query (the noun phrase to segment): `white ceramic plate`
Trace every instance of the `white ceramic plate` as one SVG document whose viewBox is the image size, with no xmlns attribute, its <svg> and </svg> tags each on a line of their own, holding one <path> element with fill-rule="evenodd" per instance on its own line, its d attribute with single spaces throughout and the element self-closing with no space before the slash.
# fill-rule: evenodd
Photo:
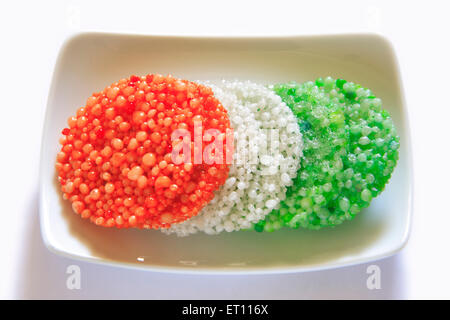
<svg viewBox="0 0 450 320">
<path fill-rule="evenodd" d="M 84 33 L 69 38 L 61 49 L 56 65 L 49 97 L 42 143 L 40 175 L 40 210 L 42 235 L 46 246 L 53 252 L 73 258 L 116 265 L 162 271 L 216 273 L 273 273 L 315 270 L 366 262 L 391 255 L 400 250 L 407 242 L 411 215 L 412 175 L 408 120 L 396 57 L 390 44 L 382 37 L 370 34 L 321 36 L 212 38 L 208 37 L 179 37 Z M 193 80 L 247 79 L 266 84 L 293 80 L 304 81 L 327 75 L 352 81 L 369 88 L 383 100 L 385 108 L 391 113 L 401 139 L 400 160 L 391 180 L 386 189 L 371 205 L 354 219 L 334 229 L 330 228 L 318 231 L 300 230 L 283 230 L 272 233 L 240 232 L 211 236 L 199 234 L 183 238 L 165 235 L 158 231 L 109 229 L 98 227 L 74 214 L 68 202 L 63 201 L 57 183 L 54 165 L 61 130 L 66 124 L 66 119 L 76 111 L 94 91 L 98 91 L 116 80 L 134 74 L 143 75 L 150 73 L 160 73 Z"/>
</svg>

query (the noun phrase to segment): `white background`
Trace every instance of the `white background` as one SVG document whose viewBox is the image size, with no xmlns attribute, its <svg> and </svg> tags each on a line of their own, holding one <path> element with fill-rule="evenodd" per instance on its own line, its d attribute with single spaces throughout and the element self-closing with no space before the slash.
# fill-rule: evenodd
<svg viewBox="0 0 450 320">
<path fill-rule="evenodd" d="M 0 298 L 225 298 L 259 299 L 340 298 L 450 298 L 450 209 L 450 154 L 449 150 L 450 106 L 450 36 L 449 4 L 444 1 L 325 1 L 289 2 L 277 0 L 266 3 L 246 1 L 118 1 L 42 1 L 2 1 L 0 5 L 0 135 L 1 139 L 0 164 L 1 229 L 0 236 Z M 48 90 L 56 57 L 61 44 L 68 35 L 84 30 L 133 32 L 151 34 L 217 34 L 238 35 L 309 34 L 355 32 L 376 32 L 386 36 L 393 42 L 400 64 L 411 125 L 414 157 L 414 213 L 411 237 L 406 249 L 393 257 L 375 263 L 381 267 L 381 290 L 367 290 L 366 285 L 366 265 L 312 273 L 262 276 L 188 276 L 125 270 L 77 262 L 50 254 L 41 243 L 38 219 L 38 168 L 40 141 Z M 74 262 L 82 268 L 82 290 L 67 290 L 65 269 Z"/>
</svg>

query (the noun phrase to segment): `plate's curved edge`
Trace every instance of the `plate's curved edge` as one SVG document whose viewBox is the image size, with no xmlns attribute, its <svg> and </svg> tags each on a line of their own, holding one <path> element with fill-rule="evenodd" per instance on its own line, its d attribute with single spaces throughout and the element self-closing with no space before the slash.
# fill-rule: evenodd
<svg viewBox="0 0 450 320">
<path fill-rule="evenodd" d="M 226 276 L 251 275 L 256 275 L 288 274 L 301 273 L 323 271 L 366 264 L 392 257 L 404 248 L 405 243 L 389 252 L 367 258 L 346 262 L 327 265 L 313 265 L 302 267 L 273 267 L 246 269 L 232 268 L 188 268 L 183 266 L 177 267 L 165 267 L 142 265 L 135 263 L 129 263 L 98 259 L 94 258 L 71 254 L 55 247 L 50 243 L 44 242 L 48 250 L 53 254 L 74 260 L 99 265 L 126 269 L 170 274 L 191 275 Z"/>
<path fill-rule="evenodd" d="M 413 154 L 413 149 L 411 137 L 410 115 L 406 100 L 402 77 L 402 73 L 396 52 L 394 43 L 388 37 L 374 32 L 373 37 L 377 38 L 384 43 L 391 53 L 395 65 L 397 78 L 396 80 L 399 90 L 402 107 L 402 114 L 405 134 L 402 139 L 406 138 L 406 147 L 407 149 L 406 154 Z M 412 156 L 407 158 L 408 174 L 410 180 L 408 196 L 409 196 L 408 203 L 408 212 L 406 226 L 399 246 L 393 250 L 395 253 L 401 251 L 408 243 L 411 235 L 414 210 L 414 161 Z"/>
<path fill-rule="evenodd" d="M 44 213 L 45 212 L 44 203 L 44 192 L 45 192 L 43 172 L 44 172 L 44 148 L 45 142 L 44 140 L 47 135 L 49 129 L 50 113 L 51 115 L 50 100 L 54 94 L 55 86 L 55 80 L 64 52 L 68 48 L 71 43 L 80 37 L 84 36 L 87 33 L 81 32 L 75 32 L 68 35 L 59 48 L 57 58 L 54 65 L 51 80 L 51 84 L 45 109 L 44 122 L 41 139 L 39 163 L 39 192 L 38 196 L 39 206 L 39 219 L 41 236 L 45 246 L 51 251 L 54 246 L 51 240 L 49 239 L 47 230 L 49 229 L 47 225 L 49 223 Z"/>
</svg>

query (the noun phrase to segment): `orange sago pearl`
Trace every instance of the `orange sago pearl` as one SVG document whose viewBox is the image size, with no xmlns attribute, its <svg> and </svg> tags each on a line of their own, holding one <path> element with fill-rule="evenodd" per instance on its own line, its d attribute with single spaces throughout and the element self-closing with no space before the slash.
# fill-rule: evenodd
<svg viewBox="0 0 450 320">
<path fill-rule="evenodd" d="M 182 154 L 187 163 L 179 163 L 177 159 L 172 159 L 172 150 L 179 141 L 171 142 L 172 133 L 178 129 L 187 130 L 194 141 L 194 121 L 202 120 L 202 130 L 216 129 L 223 133 L 231 126 L 226 110 L 214 96 L 210 88 L 202 85 L 168 76 L 150 75 L 144 76 L 132 76 L 114 83 L 88 98 L 85 106 L 78 109 L 75 115 L 67 120 L 68 127 L 62 130 L 63 137 L 58 140 L 62 146 L 56 158 L 56 168 L 64 199 L 68 199 L 76 213 L 95 224 L 106 227 L 128 228 L 133 227 L 151 229 L 169 228 L 172 224 L 184 221 L 196 215 L 214 197 L 214 191 L 223 185 L 228 176 L 229 168 L 227 164 L 211 164 L 194 162 L 194 155 Z M 202 154 L 208 143 L 203 141 Z M 230 152 L 223 143 L 223 150 Z"/>
</svg>

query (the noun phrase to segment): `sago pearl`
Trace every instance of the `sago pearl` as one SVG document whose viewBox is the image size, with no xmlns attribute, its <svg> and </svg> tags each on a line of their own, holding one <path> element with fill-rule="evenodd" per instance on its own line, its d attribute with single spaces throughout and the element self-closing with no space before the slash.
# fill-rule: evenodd
<svg viewBox="0 0 450 320">
<path fill-rule="evenodd" d="M 213 198 L 214 192 L 225 182 L 230 167 L 224 162 L 208 164 L 202 161 L 199 165 L 192 161 L 193 155 L 180 154 L 184 161 L 172 160 L 172 148 L 181 141 L 172 142 L 171 136 L 175 129 L 187 130 L 194 138 L 194 121 L 201 121 L 203 130 L 216 129 L 223 134 L 231 127 L 226 111 L 208 87 L 169 76 L 155 75 L 135 76 L 116 82 L 88 98 L 85 106 L 78 109 L 75 115 L 68 119 L 68 128 L 62 129 L 61 150 L 57 155 L 56 167 L 64 198 L 71 202 L 73 210 L 82 217 L 100 226 L 123 228 L 135 227 L 150 229 L 168 228 L 171 224 L 181 222 L 194 216 Z M 202 154 L 207 144 L 202 143 Z"/>
<path fill-rule="evenodd" d="M 295 228 L 302 227 L 312 229 L 338 225 L 347 220 L 353 219 L 356 214 L 369 205 L 372 199 L 381 193 L 390 178 L 398 159 L 399 138 L 389 113 L 382 109 L 382 101 L 373 95 L 371 91 L 351 82 L 329 77 L 302 84 L 292 83 L 275 85 L 273 89 L 293 111 L 298 118 L 300 129 L 303 135 L 305 145 L 301 168 L 294 184 L 288 191 L 286 200 L 282 202 L 279 210 L 275 210 L 264 220 L 254 226 L 257 231 L 272 231 L 283 225 Z"/>
<path fill-rule="evenodd" d="M 163 229 L 164 233 L 175 233 L 180 236 L 185 236 L 200 231 L 210 234 L 217 234 L 224 231 L 228 232 L 251 228 L 253 223 L 260 221 L 275 208 L 279 208 L 279 202 L 285 198 L 287 187 L 292 184 L 300 165 L 303 144 L 296 118 L 289 107 L 271 90 L 264 86 L 248 81 L 223 81 L 217 86 L 207 83 L 213 90 L 215 95 L 227 109 L 234 132 L 234 157 L 230 170 L 229 176 L 224 185 L 215 193 L 215 197 L 201 211 L 197 216 L 181 223 L 174 224 L 168 229 Z"/>
</svg>

